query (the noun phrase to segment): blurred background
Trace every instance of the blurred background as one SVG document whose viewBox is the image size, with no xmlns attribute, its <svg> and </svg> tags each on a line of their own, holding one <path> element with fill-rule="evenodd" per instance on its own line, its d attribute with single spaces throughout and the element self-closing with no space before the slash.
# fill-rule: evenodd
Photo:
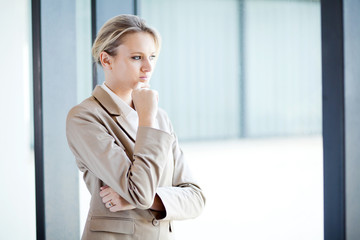
<svg viewBox="0 0 360 240">
<path fill-rule="evenodd" d="M 94 32 L 110 17 L 124 13 L 137 13 L 158 30 L 162 37 L 162 50 L 150 85 L 159 91 L 160 106 L 168 112 L 188 161 L 207 198 L 207 204 L 203 214 L 198 219 L 175 222 L 176 239 L 193 239 L 302 240 L 323 239 L 323 170 L 320 0 L 138 0 L 134 6 L 118 1 L 103 0 L 45 1 L 41 2 L 42 111 L 44 172 L 44 196 L 46 231 L 47 239 L 80 239 L 89 206 L 89 195 L 67 145 L 65 135 L 65 118 L 70 108 L 90 95 L 94 84 L 101 84 L 103 80 L 101 69 L 95 71 L 91 59 L 91 46 Z M 0 66 L 4 67 L 0 92 L 2 110 L 9 113 L 1 116 L 0 125 L 2 151 L 0 173 L 3 184 L 0 212 L 4 217 L 0 221 L 0 239 L 36 239 L 34 140 L 36 133 L 34 129 L 33 98 L 32 21 L 30 0 L 0 1 L 0 22 L 3 33 L 0 44 L 3 55 Z"/>
</svg>

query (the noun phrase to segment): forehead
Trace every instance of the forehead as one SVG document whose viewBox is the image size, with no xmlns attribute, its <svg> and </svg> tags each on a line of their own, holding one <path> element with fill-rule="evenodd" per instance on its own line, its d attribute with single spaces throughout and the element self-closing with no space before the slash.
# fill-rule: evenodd
<svg viewBox="0 0 360 240">
<path fill-rule="evenodd" d="M 154 38 L 150 33 L 144 32 L 137 32 L 133 33 L 130 33 L 125 36 L 122 40 L 122 42 L 119 46 L 119 50 L 121 49 L 125 51 L 139 52 L 155 52 L 156 50 L 156 46 Z"/>
</svg>

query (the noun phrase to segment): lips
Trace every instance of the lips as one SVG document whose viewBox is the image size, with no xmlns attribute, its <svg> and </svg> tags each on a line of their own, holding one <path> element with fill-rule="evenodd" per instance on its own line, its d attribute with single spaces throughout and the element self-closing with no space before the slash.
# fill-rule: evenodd
<svg viewBox="0 0 360 240">
<path fill-rule="evenodd" d="M 151 77 L 144 76 L 139 78 L 143 81 L 148 81 L 150 78 Z"/>
</svg>

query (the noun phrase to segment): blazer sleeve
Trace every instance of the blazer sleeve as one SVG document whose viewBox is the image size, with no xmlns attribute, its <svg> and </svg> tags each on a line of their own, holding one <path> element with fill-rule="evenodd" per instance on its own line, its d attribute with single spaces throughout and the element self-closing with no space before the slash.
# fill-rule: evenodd
<svg viewBox="0 0 360 240">
<path fill-rule="evenodd" d="M 148 127 L 139 127 L 136 138 L 137 139 L 134 149 L 133 159 L 129 159 L 124 148 L 115 143 L 114 139 L 102 124 L 100 118 L 96 115 L 96 111 L 92 111 L 78 105 L 70 111 L 67 118 L 66 131 L 69 146 L 77 159 L 82 165 L 97 177 L 112 188 L 131 204 L 137 208 L 142 209 L 149 209 L 153 202 L 159 183 L 160 178 L 166 163 L 168 155 L 175 137 L 166 132 Z"/>
<path fill-rule="evenodd" d="M 194 218 L 200 215 L 205 205 L 205 197 L 201 189 L 194 179 L 192 175 L 189 167 L 180 148 L 176 135 L 173 133 L 175 139 L 173 143 L 172 149 L 175 163 L 172 187 L 160 187 L 157 189 L 157 193 L 164 205 L 166 211 L 165 215 L 164 220 L 182 220 L 187 219 Z M 170 122 L 170 128 L 173 132 L 172 127 Z"/>
</svg>

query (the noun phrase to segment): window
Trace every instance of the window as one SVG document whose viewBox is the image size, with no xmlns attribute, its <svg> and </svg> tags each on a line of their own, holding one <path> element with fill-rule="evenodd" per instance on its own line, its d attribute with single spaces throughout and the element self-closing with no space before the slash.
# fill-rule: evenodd
<svg viewBox="0 0 360 240">
<path fill-rule="evenodd" d="M 321 117 L 321 56 L 320 1 L 239 0 L 196 0 L 188 1 L 148 0 L 141 2 L 140 14 L 151 25 L 158 29 L 164 41 L 156 69 L 152 79 L 152 87 L 159 91 L 161 105 L 170 115 L 184 151 L 207 196 L 207 205 L 202 216 L 198 219 L 175 223 L 179 239 L 232 239 L 236 235 L 240 239 L 323 239 L 323 201 Z"/>
</svg>

